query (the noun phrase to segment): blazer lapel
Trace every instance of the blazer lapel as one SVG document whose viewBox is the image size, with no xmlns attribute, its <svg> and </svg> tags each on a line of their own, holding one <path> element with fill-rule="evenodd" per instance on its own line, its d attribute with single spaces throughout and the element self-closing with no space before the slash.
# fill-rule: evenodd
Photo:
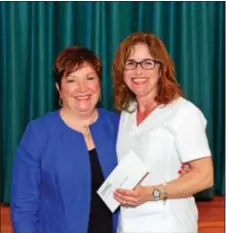
<svg viewBox="0 0 226 233">
<path fill-rule="evenodd" d="M 99 161 L 105 178 L 110 174 L 113 168 L 117 165 L 116 150 L 116 136 L 117 136 L 115 132 L 116 131 L 115 127 L 116 127 L 106 116 L 102 116 L 102 114 L 99 114 L 99 119 L 90 127 L 96 148 L 98 156 Z"/>
</svg>

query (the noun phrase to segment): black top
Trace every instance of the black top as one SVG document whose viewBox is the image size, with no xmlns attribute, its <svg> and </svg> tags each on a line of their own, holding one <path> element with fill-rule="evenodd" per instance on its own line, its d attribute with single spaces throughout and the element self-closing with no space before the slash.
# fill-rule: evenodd
<svg viewBox="0 0 226 233">
<path fill-rule="evenodd" d="M 113 233 L 112 213 L 101 199 L 97 193 L 97 191 L 104 181 L 104 177 L 101 168 L 98 158 L 97 154 L 96 149 L 92 149 L 94 150 L 89 151 L 90 158 L 91 174 L 91 200 L 90 213 L 88 229 L 88 233 Z"/>
</svg>

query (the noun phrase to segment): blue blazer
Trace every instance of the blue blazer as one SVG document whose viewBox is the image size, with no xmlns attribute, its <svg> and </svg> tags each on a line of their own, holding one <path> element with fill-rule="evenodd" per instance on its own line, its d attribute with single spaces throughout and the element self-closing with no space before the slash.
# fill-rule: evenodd
<svg viewBox="0 0 226 233">
<path fill-rule="evenodd" d="M 17 150 L 13 170 L 11 193 L 11 216 L 14 233 L 87 233 L 89 217 L 91 193 L 91 178 L 89 156 L 82 134 L 68 127 L 61 118 L 58 110 L 32 121 L 28 125 L 22 138 Z M 90 128 L 96 148 L 105 179 L 117 164 L 116 151 L 116 142 L 119 120 L 119 115 L 102 109 L 98 109 L 99 117 L 97 121 L 92 124 Z M 114 231 L 116 233 L 118 217 L 118 210 L 113 216 Z"/>
</svg>

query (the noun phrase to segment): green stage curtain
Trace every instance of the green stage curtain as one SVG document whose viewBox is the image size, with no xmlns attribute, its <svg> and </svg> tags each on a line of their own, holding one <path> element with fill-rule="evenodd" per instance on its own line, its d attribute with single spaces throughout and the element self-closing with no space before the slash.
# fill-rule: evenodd
<svg viewBox="0 0 226 233">
<path fill-rule="evenodd" d="M 224 194 L 224 113 L 225 108 L 224 97 L 225 31 L 225 2 L 219 2 L 35 2 L 25 1 L 23 2 L 0 2 L 0 115 L 1 119 L 0 132 L 1 174 L 1 202 L 10 203 L 10 186 L 12 163 L 16 148 L 28 121 L 55 109 L 58 105 L 58 97 L 53 83 L 52 70 L 53 64 L 57 54 L 67 46 L 78 44 L 94 50 L 102 60 L 103 64 L 102 99 L 102 106 L 108 109 L 113 109 L 112 72 L 111 64 L 117 48 L 121 40 L 131 33 L 137 31 L 153 32 L 164 41 L 176 65 L 177 77 L 185 93 L 185 97 L 192 101 L 202 110 L 208 121 L 207 131 L 214 162 L 215 172 L 215 187 L 196 196 L 202 199 L 211 199 L 214 194 Z"/>
</svg>

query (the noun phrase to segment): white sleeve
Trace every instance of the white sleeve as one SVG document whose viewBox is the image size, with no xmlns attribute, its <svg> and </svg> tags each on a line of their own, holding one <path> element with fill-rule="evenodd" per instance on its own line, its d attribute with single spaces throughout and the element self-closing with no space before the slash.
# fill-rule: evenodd
<svg viewBox="0 0 226 233">
<path fill-rule="evenodd" d="M 184 117 L 178 125 L 176 129 L 176 137 L 175 142 L 177 151 L 182 161 L 182 162 L 186 162 L 205 157 L 211 156 L 211 153 L 206 133 L 206 128 L 207 122 L 204 116 L 200 110 L 197 107 L 193 106 L 192 107 L 189 111 Z"/>
</svg>

